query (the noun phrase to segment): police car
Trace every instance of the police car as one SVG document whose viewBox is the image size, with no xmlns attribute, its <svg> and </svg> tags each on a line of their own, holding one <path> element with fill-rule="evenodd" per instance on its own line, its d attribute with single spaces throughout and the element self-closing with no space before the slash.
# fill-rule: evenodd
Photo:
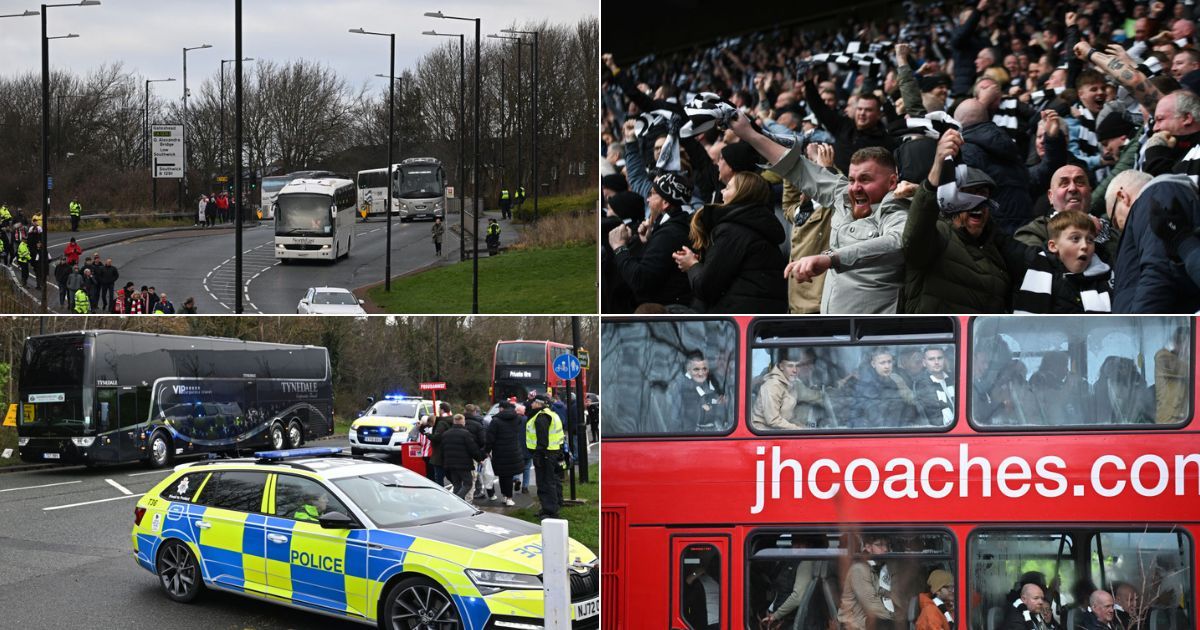
<svg viewBox="0 0 1200 630">
<path fill-rule="evenodd" d="M 422 416 L 433 415 L 435 410 L 433 402 L 426 400 L 397 395 L 389 395 L 385 399 L 374 404 L 364 415 L 353 421 L 349 430 L 349 437 L 352 453 L 357 454 L 368 451 L 396 453 L 401 451 L 409 433 L 415 425 L 419 423 Z"/>
<path fill-rule="evenodd" d="M 212 460 L 183 464 L 138 501 L 131 541 L 137 563 L 157 575 L 167 598 L 190 603 L 206 588 L 230 591 L 391 630 L 419 628 L 462 628 L 466 629 L 543 628 L 544 605 L 540 529 L 537 525 L 476 509 L 418 474 L 391 464 L 341 455 L 338 448 L 312 448 L 257 453 L 255 458 Z M 569 548 L 573 628 L 599 628 L 599 570 L 596 555 L 572 539 Z"/>
</svg>

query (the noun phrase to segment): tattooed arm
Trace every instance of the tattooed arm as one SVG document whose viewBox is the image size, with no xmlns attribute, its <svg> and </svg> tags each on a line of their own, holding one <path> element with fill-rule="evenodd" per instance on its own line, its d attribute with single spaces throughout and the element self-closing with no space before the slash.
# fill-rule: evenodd
<svg viewBox="0 0 1200 630">
<path fill-rule="evenodd" d="M 1106 53 L 1095 49 L 1085 42 L 1079 42 L 1074 48 L 1075 56 L 1082 60 L 1090 60 L 1099 71 L 1116 79 L 1120 85 L 1126 87 L 1134 98 L 1152 112 L 1162 95 L 1158 90 L 1138 68 L 1131 58 L 1124 54 L 1123 50 L 1116 55 L 1111 46 Z"/>
</svg>

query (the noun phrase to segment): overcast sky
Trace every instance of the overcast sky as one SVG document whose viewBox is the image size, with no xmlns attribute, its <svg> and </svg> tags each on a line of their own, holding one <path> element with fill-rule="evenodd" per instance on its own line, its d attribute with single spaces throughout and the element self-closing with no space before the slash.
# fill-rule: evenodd
<svg viewBox="0 0 1200 630">
<path fill-rule="evenodd" d="M 468 64 L 473 40 L 474 22 L 423 17 L 425 11 L 441 11 L 447 15 L 481 18 L 481 36 L 513 26 L 544 20 L 554 24 L 573 24 L 581 18 L 598 16 L 599 0 L 305 0 L 244 0 L 243 5 L 243 54 L 247 57 L 283 62 L 301 58 L 326 62 L 352 86 L 387 82 L 372 75 L 387 73 L 388 38 L 349 34 L 349 28 L 396 33 L 396 74 L 414 67 L 418 59 L 432 48 L 458 39 L 422 36 L 424 30 L 467 34 Z M 49 8 L 48 33 L 51 37 L 75 32 L 80 38 L 50 41 L 50 65 L 84 74 L 104 64 L 120 60 L 128 70 L 150 79 L 173 77 L 176 83 L 156 85 L 156 93 L 164 97 L 182 95 L 182 48 L 211 44 L 213 48 L 188 52 L 188 82 L 194 96 L 201 80 L 216 75 L 221 59 L 234 59 L 234 0 L 101 0 L 102 6 Z M 40 71 L 40 17 L 0 18 L 0 76 Z M 26 9 L 38 10 L 40 0 L 0 0 L 0 15 L 20 14 Z"/>
</svg>

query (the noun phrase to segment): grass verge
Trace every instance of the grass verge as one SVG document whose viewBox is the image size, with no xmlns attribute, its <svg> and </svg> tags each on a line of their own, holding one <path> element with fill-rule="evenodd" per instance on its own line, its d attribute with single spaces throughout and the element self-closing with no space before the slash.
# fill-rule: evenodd
<svg viewBox="0 0 1200 630">
<path fill-rule="evenodd" d="M 597 208 L 598 192 L 595 188 L 580 193 L 572 195 L 559 195 L 543 197 L 538 200 L 538 215 L 541 219 L 564 212 L 575 212 L 591 210 Z M 534 218 L 533 201 L 529 196 L 520 210 L 514 211 L 514 218 L 520 221 L 530 221 Z"/>
<path fill-rule="evenodd" d="M 569 533 L 571 537 L 585 545 L 595 553 L 599 555 L 599 464 L 589 465 L 589 483 L 585 484 L 576 480 L 576 497 L 583 502 L 579 505 L 565 505 L 559 515 L 569 522 Z M 541 523 L 535 516 L 539 505 L 535 502 L 534 507 L 515 510 L 507 515 L 534 523 Z M 564 481 L 564 498 L 569 499 L 570 494 L 569 479 Z"/>
<path fill-rule="evenodd" d="M 510 250 L 496 257 L 479 258 L 479 307 L 481 313 L 579 313 L 596 312 L 596 272 L 594 243 L 562 247 Z M 366 295 L 384 313 L 469 313 L 472 307 L 472 263 L 466 261 L 419 273 L 393 281 L 391 293 L 385 292 L 381 286 L 370 289 Z"/>
</svg>

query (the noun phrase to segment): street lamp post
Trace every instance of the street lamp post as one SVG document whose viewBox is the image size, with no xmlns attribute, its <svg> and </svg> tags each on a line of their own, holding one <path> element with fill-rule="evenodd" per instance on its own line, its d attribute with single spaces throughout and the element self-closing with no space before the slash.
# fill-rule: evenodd
<svg viewBox="0 0 1200 630">
<path fill-rule="evenodd" d="M 49 42 L 50 38 L 47 34 L 47 9 L 53 7 L 84 6 L 100 6 L 99 0 L 82 0 L 77 3 L 55 4 L 42 4 L 40 13 L 41 17 L 42 105 L 41 135 L 42 163 L 42 240 L 43 250 L 41 259 L 42 313 L 48 312 L 48 293 L 47 289 L 48 263 L 49 208 L 50 204 L 49 133 Z M 21 16 L 37 15 L 37 13 L 26 10 Z M 52 39 L 78 37 L 73 34 Z"/>
<path fill-rule="evenodd" d="M 515 134 L 517 147 L 516 188 L 512 193 L 514 197 L 521 186 L 522 174 L 522 164 L 521 139 L 519 131 L 520 119 L 520 98 L 516 99 L 518 112 L 516 117 L 516 121 L 517 130 Z M 526 45 L 521 37 L 505 36 L 493 34 L 488 34 L 489 38 L 509 40 L 515 43 L 517 53 L 516 66 L 516 77 L 517 93 L 520 94 L 521 84 L 521 55 L 522 47 Z M 501 91 L 502 104 L 504 98 L 502 86 Z"/>
<path fill-rule="evenodd" d="M 173 82 L 175 78 L 168 78 L 164 79 L 149 79 L 145 80 L 144 134 L 144 155 L 147 165 L 153 169 L 150 153 L 150 134 L 149 111 L 149 84 L 155 82 Z M 156 213 L 157 209 L 157 178 L 151 169 L 152 189 L 152 211 Z"/>
<path fill-rule="evenodd" d="M 187 101 L 189 95 L 187 85 L 187 53 L 192 50 L 211 48 L 211 44 L 203 44 L 196 47 L 183 47 L 183 119 L 182 123 L 184 128 L 184 144 L 183 177 L 181 177 L 179 185 L 179 210 L 182 215 L 184 204 L 184 200 L 188 192 L 187 181 L 187 172 L 190 154 L 188 150 L 188 145 L 189 135 L 187 129 Z"/>
<path fill-rule="evenodd" d="M 538 117 L 540 77 L 539 66 L 539 31 L 524 31 L 513 29 L 501 29 L 502 33 L 533 35 L 532 68 L 532 80 L 533 92 L 531 121 L 532 143 L 532 183 L 534 194 L 534 222 L 540 218 L 538 207 L 540 185 L 538 179 L 539 153 L 539 136 Z"/>
<path fill-rule="evenodd" d="M 473 21 L 475 25 L 475 69 L 474 102 L 474 157 L 473 164 L 474 186 L 473 221 L 473 281 L 472 314 L 479 314 L 478 291 L 478 245 L 479 215 L 481 207 L 479 162 L 480 144 L 480 35 L 481 19 L 449 16 L 438 11 L 425 13 L 425 17 L 466 21 Z"/>
<path fill-rule="evenodd" d="M 228 163 L 226 159 L 229 156 L 226 150 L 225 111 L 225 65 L 228 63 L 234 63 L 238 59 L 222 59 L 220 67 L 220 153 L 218 166 L 224 174 L 228 172 Z M 254 61 L 254 58 L 244 58 L 243 61 Z"/>
<path fill-rule="evenodd" d="M 460 261 L 465 260 L 465 194 L 466 190 L 465 167 L 465 59 L 464 46 L 465 36 L 461 34 L 453 34 L 441 33 L 431 30 L 421 34 L 433 36 L 455 37 L 459 38 L 460 68 L 460 104 L 458 121 L 459 125 L 459 178 L 460 190 L 458 195 L 460 207 Z"/>
<path fill-rule="evenodd" d="M 385 213 L 386 227 L 385 281 L 384 285 L 385 292 L 390 292 L 392 241 L 392 210 L 395 196 L 393 170 L 394 158 L 393 154 L 394 138 L 394 111 L 395 81 L 391 80 L 389 84 L 389 129 L 387 171 L 388 188 L 387 205 Z M 349 33 L 367 35 L 384 36 L 389 38 L 390 42 L 389 65 L 390 63 L 389 77 L 395 79 L 395 33 L 366 32 L 363 28 L 349 29 Z"/>
</svg>

